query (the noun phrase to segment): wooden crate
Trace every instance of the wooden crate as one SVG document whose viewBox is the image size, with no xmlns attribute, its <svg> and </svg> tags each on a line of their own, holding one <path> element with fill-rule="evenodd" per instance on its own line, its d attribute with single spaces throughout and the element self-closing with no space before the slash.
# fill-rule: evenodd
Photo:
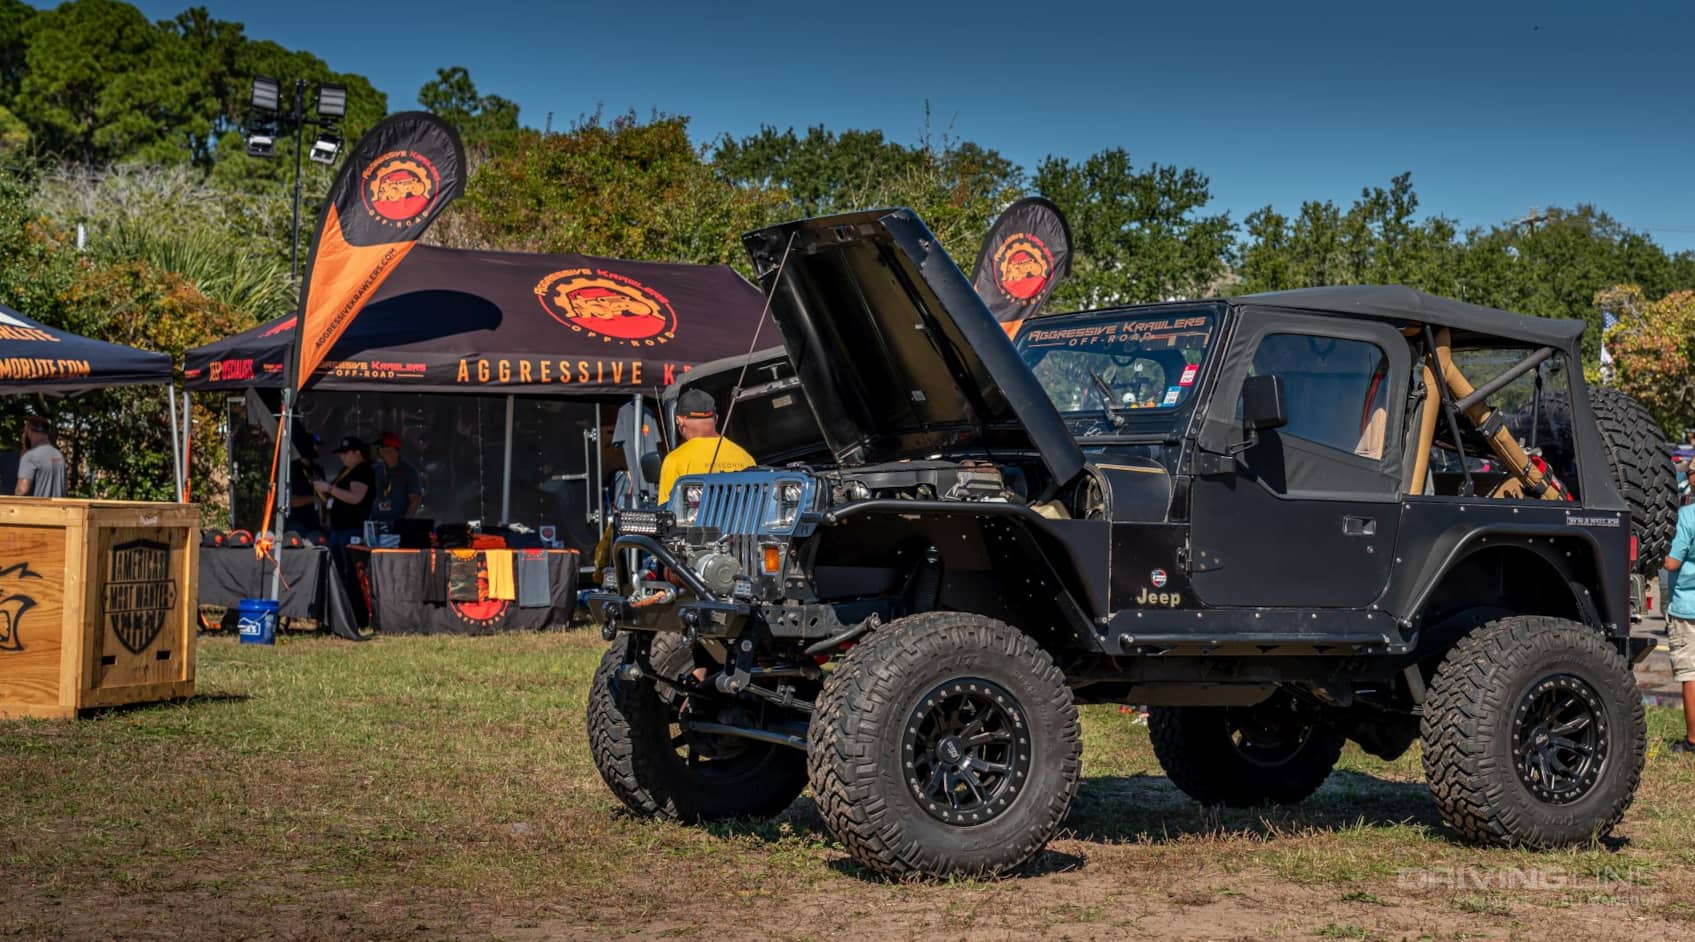
<svg viewBox="0 0 1695 942">
<path fill-rule="evenodd" d="M 83 709 L 188 697 L 194 692 L 199 509 L 185 504 L 40 499 L 0 497 L 0 718 L 37 717 L 68 718 Z"/>
</svg>

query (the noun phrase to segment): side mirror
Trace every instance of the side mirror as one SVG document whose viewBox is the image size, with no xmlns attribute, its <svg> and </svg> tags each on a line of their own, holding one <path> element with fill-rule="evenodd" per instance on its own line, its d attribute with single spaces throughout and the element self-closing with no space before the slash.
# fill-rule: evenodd
<svg viewBox="0 0 1695 942">
<path fill-rule="evenodd" d="M 1288 417 L 1284 384 L 1281 376 L 1274 374 L 1249 376 L 1244 382 L 1242 392 L 1242 409 L 1244 429 L 1251 432 L 1275 429 L 1287 425 Z"/>
<path fill-rule="evenodd" d="M 661 475 L 662 465 L 662 457 L 656 452 L 645 452 L 640 459 L 640 469 L 643 479 L 650 484 L 657 484 Z"/>
</svg>

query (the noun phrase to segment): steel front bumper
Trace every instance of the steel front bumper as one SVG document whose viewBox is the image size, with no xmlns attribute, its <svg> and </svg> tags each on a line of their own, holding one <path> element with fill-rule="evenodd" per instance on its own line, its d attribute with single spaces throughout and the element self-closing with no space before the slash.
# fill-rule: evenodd
<svg viewBox="0 0 1695 942">
<path fill-rule="evenodd" d="M 613 549 L 617 567 L 617 585 L 634 585 L 631 575 L 623 571 L 622 549 L 635 549 L 653 556 L 684 583 L 684 588 L 674 589 L 666 584 L 660 595 L 645 590 L 639 595 L 626 596 L 618 592 L 598 590 L 589 593 L 585 601 L 607 637 L 625 630 L 678 632 L 691 637 L 725 638 L 739 635 L 753 612 L 754 604 L 715 596 L 693 571 L 661 543 L 649 536 L 633 534 L 621 534 L 614 538 Z"/>
</svg>

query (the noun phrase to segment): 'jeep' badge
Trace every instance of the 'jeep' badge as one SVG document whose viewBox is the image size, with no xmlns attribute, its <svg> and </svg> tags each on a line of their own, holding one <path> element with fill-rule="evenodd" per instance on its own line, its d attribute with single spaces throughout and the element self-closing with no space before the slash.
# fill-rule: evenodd
<svg viewBox="0 0 1695 942">
<path fill-rule="evenodd" d="M 176 603 L 176 585 L 170 578 L 170 552 L 167 544 L 146 540 L 136 540 L 112 547 L 107 583 L 105 587 L 105 613 L 110 630 L 130 652 L 138 654 L 147 649 L 158 636 Z"/>
<path fill-rule="evenodd" d="M 1165 586 L 1167 582 L 1167 573 L 1162 569 L 1156 569 L 1151 572 L 1151 583 L 1156 588 L 1161 588 Z"/>
</svg>

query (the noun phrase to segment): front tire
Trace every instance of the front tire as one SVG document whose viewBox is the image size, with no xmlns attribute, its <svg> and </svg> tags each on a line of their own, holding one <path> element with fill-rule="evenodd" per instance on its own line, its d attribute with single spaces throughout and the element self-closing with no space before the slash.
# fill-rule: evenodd
<svg viewBox="0 0 1695 942">
<path fill-rule="evenodd" d="M 1153 707 L 1148 718 L 1150 737 L 1157 758 L 1172 784 L 1203 805 L 1242 808 L 1273 804 L 1284 805 L 1302 802 L 1324 783 L 1338 760 L 1346 739 L 1320 723 L 1310 711 L 1300 711 L 1296 702 L 1282 695 L 1252 707 Z"/>
<path fill-rule="evenodd" d="M 1053 835 L 1069 809 L 1080 775 L 1081 738 L 1077 710 L 1062 673 L 1029 637 L 1002 623 L 975 615 L 937 612 L 906 617 L 881 628 L 849 652 L 825 681 L 809 731 L 809 768 L 813 794 L 826 824 L 857 862 L 884 876 L 983 876 L 1013 870 L 1031 860 Z"/>
<path fill-rule="evenodd" d="M 605 783 L 634 815 L 693 822 L 774 816 L 783 810 L 805 789 L 806 758 L 798 749 L 724 736 L 709 736 L 682 729 L 683 712 L 699 710 L 703 704 L 689 705 L 682 695 L 647 678 L 631 683 L 616 676 L 632 640 L 627 633 L 609 647 L 592 679 L 587 722 L 592 757 Z M 686 690 L 693 684 L 689 675 L 695 665 L 692 649 L 676 635 L 658 634 L 650 646 L 649 660 L 654 672 Z"/>
<path fill-rule="evenodd" d="M 1632 800 L 1643 768 L 1645 716 L 1633 675 L 1621 655 L 1597 632 L 1580 624 L 1551 617 L 1517 616 L 1488 623 L 1459 640 L 1443 659 L 1429 685 L 1422 724 L 1424 763 L 1429 784 L 1446 824 L 1467 840 L 1488 844 L 1542 848 L 1581 844 L 1604 836 L 1619 822 Z"/>
</svg>

